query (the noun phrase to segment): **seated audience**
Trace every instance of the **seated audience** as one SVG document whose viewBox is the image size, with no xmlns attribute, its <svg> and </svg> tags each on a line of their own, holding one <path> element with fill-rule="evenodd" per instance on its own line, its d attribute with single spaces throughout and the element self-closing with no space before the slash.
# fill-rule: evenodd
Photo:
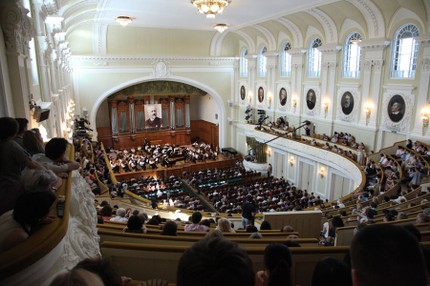
<svg viewBox="0 0 430 286">
<path fill-rule="evenodd" d="M 0 215 L 14 207 L 16 200 L 23 191 L 20 183 L 21 171 L 26 167 L 31 169 L 40 168 L 44 169 L 44 167 L 32 159 L 29 155 L 14 139 L 14 138 L 18 131 L 18 123 L 14 118 L 6 117 L 2 117 L 0 120 L 0 197 Z"/>
<path fill-rule="evenodd" d="M 260 230 L 269 230 L 273 229 L 271 227 L 271 224 L 267 221 L 265 220 L 261 223 Z"/>
<path fill-rule="evenodd" d="M 52 222 L 52 218 L 48 217 L 50 209 L 56 198 L 53 192 L 47 191 L 36 191 L 34 192 L 27 192 L 23 194 L 18 198 L 14 209 L 7 212 L 0 216 L 0 254 L 18 245 L 29 237 L 43 225 Z"/>
<path fill-rule="evenodd" d="M 38 128 L 33 128 L 33 129 L 25 131 L 23 135 L 23 142 L 25 150 L 32 156 L 39 153 L 44 153 L 45 151 L 43 139 L 41 134 Z"/>
<path fill-rule="evenodd" d="M 349 267 L 343 262 L 339 260 L 329 257 L 328 257 L 318 262 L 314 269 L 312 277 L 312 286 L 324 286 L 328 285 L 333 286 L 352 286 L 351 271 Z"/>
<path fill-rule="evenodd" d="M 228 219 L 224 218 L 220 218 L 218 221 L 218 225 L 216 229 L 221 231 L 222 232 L 228 232 L 235 233 L 235 230 L 232 228 L 231 223 Z"/>
<path fill-rule="evenodd" d="M 388 224 L 375 224 L 365 227 L 354 236 L 351 246 L 352 280 L 354 286 L 367 286 L 371 285 L 380 286 L 402 286 L 406 285 L 423 286 L 427 286 L 428 278 L 426 265 L 421 247 L 415 237 L 409 232 L 401 227 Z"/>
<path fill-rule="evenodd" d="M 95 258 L 89 258 L 80 262 L 71 270 L 60 274 L 51 282 L 50 286 L 78 286 L 76 285 L 85 286 L 85 285 L 92 286 L 124 286 L 132 279 L 128 277 L 122 277 L 119 273 L 118 269 L 109 261 Z"/>
<path fill-rule="evenodd" d="M 246 229 L 245 230 L 246 232 L 253 233 L 258 232 L 258 230 L 256 226 L 252 225 L 247 225 Z"/>
<path fill-rule="evenodd" d="M 109 205 L 104 205 L 100 211 L 99 212 L 100 216 L 101 216 L 103 221 L 109 221 L 112 217 L 113 210 L 111 206 Z"/>
<path fill-rule="evenodd" d="M 173 236 L 177 236 L 177 224 L 173 221 L 166 221 L 166 222 L 163 226 L 163 228 L 161 234 L 164 235 Z"/>
<path fill-rule="evenodd" d="M 329 228 L 329 230 L 328 235 L 326 239 L 321 241 L 320 244 L 327 246 L 333 246 L 334 244 L 335 239 L 336 235 L 336 229 L 339 227 L 344 227 L 344 224 L 342 218 L 338 217 L 333 217 L 331 221 L 331 225 Z"/>
<path fill-rule="evenodd" d="M 288 247 L 284 244 L 272 243 L 267 246 L 264 252 L 264 262 L 265 270 L 258 271 L 256 275 L 256 286 L 261 286 L 265 285 L 272 286 L 292 286 L 291 278 L 291 274 L 292 258 L 291 253 Z"/>
<path fill-rule="evenodd" d="M 147 231 L 146 227 L 143 224 L 140 218 L 136 215 L 133 215 L 129 217 L 127 222 L 127 226 L 124 230 L 124 232 L 135 233 L 146 233 Z"/>
<path fill-rule="evenodd" d="M 15 118 L 15 119 L 18 124 L 18 129 L 17 133 L 14 137 L 13 140 L 17 143 L 23 148 L 25 148 L 23 142 L 23 136 L 25 132 L 27 129 L 29 121 L 25 118 Z"/>
<path fill-rule="evenodd" d="M 196 243 L 186 250 L 180 259 L 178 264 L 176 286 L 199 286 L 203 285 L 210 286 L 255 286 L 254 274 L 251 262 L 246 252 L 241 249 L 237 244 L 229 240 L 224 239 L 220 234 L 215 231 Z"/>
<path fill-rule="evenodd" d="M 25 191 L 39 191 L 50 190 L 55 192 L 61 187 L 63 182 L 61 178 L 57 176 L 54 172 L 48 169 L 33 169 L 25 168 L 21 175 L 21 180 L 23 184 Z"/>
<path fill-rule="evenodd" d="M 199 212 L 194 212 L 191 217 L 191 220 L 192 224 L 189 224 L 185 225 L 184 230 L 184 231 L 188 232 L 189 231 L 199 231 L 206 232 L 210 229 L 208 227 L 200 224 L 200 222 L 202 218 L 202 214 Z"/>
<path fill-rule="evenodd" d="M 126 215 L 126 210 L 123 208 L 118 208 L 116 211 L 116 216 L 111 218 L 110 221 L 118 222 L 122 222 L 127 223 L 128 221 L 129 220 L 125 217 Z"/>
<path fill-rule="evenodd" d="M 61 177 L 66 178 L 68 176 L 67 172 L 79 169 L 80 167 L 80 163 L 73 161 L 68 160 L 65 156 L 68 144 L 67 140 L 63 138 L 53 138 L 46 144 L 45 149 L 45 155 L 41 154 L 36 154 L 34 157 L 37 161 L 41 163 L 47 168 L 51 170 L 55 173 Z"/>
</svg>

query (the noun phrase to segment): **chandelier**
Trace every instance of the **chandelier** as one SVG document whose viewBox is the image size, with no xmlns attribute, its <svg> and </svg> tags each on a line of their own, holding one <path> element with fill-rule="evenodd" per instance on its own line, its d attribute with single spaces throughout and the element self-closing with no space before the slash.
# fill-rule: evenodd
<svg viewBox="0 0 430 286">
<path fill-rule="evenodd" d="M 217 24 L 213 26 L 218 32 L 222 33 L 226 30 L 228 29 L 228 25 L 226 24 Z"/>
<path fill-rule="evenodd" d="M 215 18 L 215 15 L 223 12 L 224 8 L 232 1 L 229 0 L 191 0 L 191 3 L 196 7 L 197 7 L 199 12 L 206 15 L 207 18 Z"/>
<path fill-rule="evenodd" d="M 133 21 L 133 18 L 129 16 L 119 16 L 116 18 L 116 22 L 120 24 L 123 27 L 125 27 Z"/>
</svg>

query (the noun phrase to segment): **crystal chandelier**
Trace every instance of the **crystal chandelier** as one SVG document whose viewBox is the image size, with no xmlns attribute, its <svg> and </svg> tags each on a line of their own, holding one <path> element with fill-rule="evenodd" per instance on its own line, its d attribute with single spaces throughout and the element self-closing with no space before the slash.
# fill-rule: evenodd
<svg viewBox="0 0 430 286">
<path fill-rule="evenodd" d="M 206 15 L 207 18 L 215 18 L 215 15 L 223 12 L 224 8 L 232 1 L 229 0 L 191 0 L 191 3 L 196 7 L 197 7 L 199 12 Z"/>
<path fill-rule="evenodd" d="M 125 27 L 133 21 L 133 18 L 129 16 L 119 16 L 116 18 L 116 22 L 120 24 L 123 27 Z"/>
</svg>

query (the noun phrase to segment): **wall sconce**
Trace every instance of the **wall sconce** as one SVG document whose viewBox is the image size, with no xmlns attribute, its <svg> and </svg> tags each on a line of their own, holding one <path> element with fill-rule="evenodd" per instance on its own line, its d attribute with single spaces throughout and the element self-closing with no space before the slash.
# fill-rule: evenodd
<svg viewBox="0 0 430 286">
<path fill-rule="evenodd" d="M 424 136 L 424 134 L 426 129 L 428 128 L 430 119 L 430 111 L 428 110 L 423 110 L 421 116 L 422 114 L 422 126 L 423 130 L 422 131 Z"/>
<path fill-rule="evenodd" d="M 268 104 L 270 108 L 272 101 L 272 96 L 269 95 L 268 98 Z"/>
<path fill-rule="evenodd" d="M 252 101 L 252 96 L 250 95 L 248 95 L 248 100 L 250 105 Z"/>
<path fill-rule="evenodd" d="M 291 156 L 289 159 L 290 166 L 293 166 L 295 162 L 294 157 Z"/>
<path fill-rule="evenodd" d="M 293 97 L 292 102 L 294 110 L 295 112 L 297 105 L 297 98 L 295 97 Z"/>
<path fill-rule="evenodd" d="M 272 152 L 271 148 L 267 148 L 266 153 L 270 158 L 272 153 Z"/>
<path fill-rule="evenodd" d="M 328 110 L 329 106 L 329 104 L 326 100 L 323 104 L 323 106 L 325 117 L 327 117 Z"/>
<path fill-rule="evenodd" d="M 326 173 L 325 169 L 322 167 L 319 172 L 319 173 L 322 179 L 323 178 L 325 177 L 325 173 Z"/>
<path fill-rule="evenodd" d="M 365 108 L 366 123 L 366 127 L 368 124 L 370 119 L 371 113 L 371 108 L 372 107 L 368 106 L 366 107 Z"/>
</svg>

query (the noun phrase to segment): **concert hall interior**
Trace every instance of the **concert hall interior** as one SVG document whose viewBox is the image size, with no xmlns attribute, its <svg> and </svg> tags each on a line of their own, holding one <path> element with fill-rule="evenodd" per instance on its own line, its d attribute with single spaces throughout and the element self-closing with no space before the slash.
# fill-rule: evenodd
<svg viewBox="0 0 430 286">
<path fill-rule="evenodd" d="M 303 270 L 329 254 L 340 259 L 350 248 L 353 224 L 347 225 L 350 240 L 343 245 L 340 238 L 332 248 L 319 246 L 319 233 L 324 223 L 342 208 L 348 209 L 344 218 L 354 215 L 356 203 L 370 204 L 369 194 L 383 204 L 384 192 L 409 200 L 428 199 L 422 192 L 418 198 L 402 193 L 418 186 L 423 193 L 429 187 L 430 139 L 430 2 L 426 0 L 248 0 L 214 1 L 226 5 L 221 13 L 198 11 L 196 0 L 153 1 L 67 0 L 1 0 L 0 8 L 0 117 L 27 118 L 28 130 L 38 128 L 45 144 L 57 136 L 69 140 L 67 155 L 80 163 L 80 170 L 69 171 L 57 196 L 65 196 L 64 216 L 57 217 L 57 200 L 51 212 L 56 219 L 18 247 L 0 253 L 0 285 L 48 285 L 61 269 L 71 269 L 79 260 L 103 255 L 114 260 L 124 274 L 138 281 L 159 278 L 176 284 L 176 268 L 181 254 L 197 239 L 190 234 L 185 240 L 161 239 L 163 228 L 147 227 L 155 237 L 139 246 L 137 234 L 118 237 L 119 224 L 97 225 L 97 212 L 102 201 L 165 219 L 186 222 L 195 210 L 203 213 L 203 219 L 229 217 L 237 233 L 236 242 L 248 252 L 255 267 L 264 268 L 262 243 L 247 244 L 242 233 L 243 209 L 247 195 L 253 195 L 258 206 L 255 224 L 259 230 L 262 221 L 268 219 L 277 230 L 289 222 L 296 225 L 291 235 L 299 235 L 301 245 L 311 248 L 311 263 L 306 251 L 292 250 L 294 284 L 309 285 L 312 274 Z M 399 150 L 415 158 L 420 166 L 408 165 Z M 299 193 L 294 199 L 279 193 L 282 188 Z M 177 238 L 184 233 L 184 226 L 179 224 Z M 141 262 L 147 269 L 141 272 L 136 265 Z M 412 209 L 409 218 L 416 217 L 418 209 Z M 162 267 L 175 268 L 166 275 Z M 266 197 L 259 193 L 265 190 L 271 193 Z M 222 174 L 215 181 L 213 173 Z"/>
</svg>

